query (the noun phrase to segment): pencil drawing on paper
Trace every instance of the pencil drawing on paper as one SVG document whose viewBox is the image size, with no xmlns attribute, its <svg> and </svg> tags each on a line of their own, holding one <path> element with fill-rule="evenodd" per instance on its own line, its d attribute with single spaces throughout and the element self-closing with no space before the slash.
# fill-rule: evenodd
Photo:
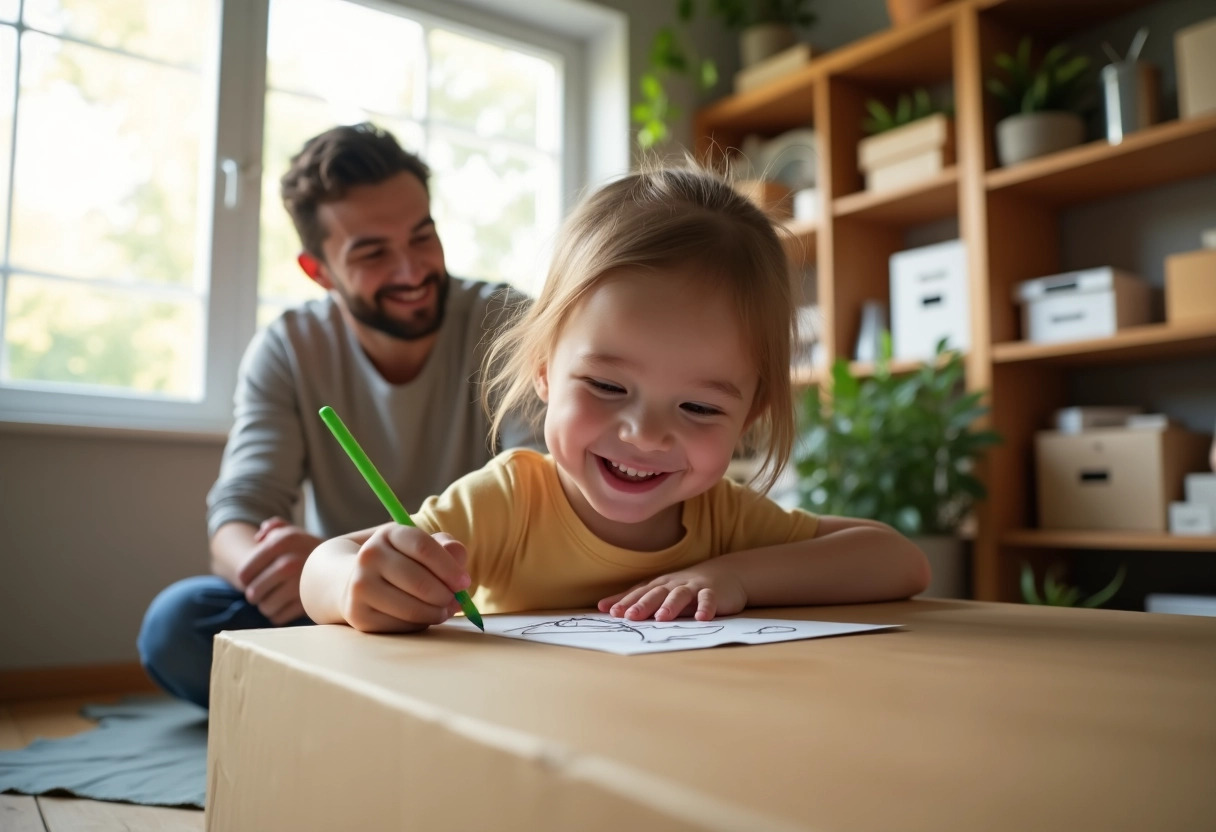
<svg viewBox="0 0 1216 832">
<path fill-rule="evenodd" d="M 797 628 L 789 626 L 773 625 L 768 625 L 760 628 L 754 631 L 748 631 L 744 634 L 753 635 L 764 635 L 795 632 Z"/>
<path fill-rule="evenodd" d="M 605 619 L 578 616 L 541 622 L 505 631 L 506 633 L 525 636 L 540 635 L 552 636 L 557 635 L 583 636 L 600 634 L 618 636 L 623 633 L 629 638 L 653 644 L 693 640 L 718 633 L 724 629 L 722 625 L 697 622 L 629 622 L 619 619 Z"/>
</svg>

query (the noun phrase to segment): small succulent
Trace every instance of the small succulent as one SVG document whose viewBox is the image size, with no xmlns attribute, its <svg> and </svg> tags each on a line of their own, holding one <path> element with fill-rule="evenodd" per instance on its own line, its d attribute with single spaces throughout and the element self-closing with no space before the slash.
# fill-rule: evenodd
<svg viewBox="0 0 1216 832">
<path fill-rule="evenodd" d="M 1059 564 L 1054 564 L 1048 568 L 1044 576 L 1042 596 L 1037 590 L 1034 572 L 1029 564 L 1023 563 L 1021 577 L 1021 589 L 1024 601 L 1029 604 L 1072 607 L 1077 606 L 1092 608 L 1100 606 L 1110 600 L 1122 585 L 1126 574 L 1125 566 L 1121 565 L 1113 579 L 1102 589 L 1087 598 L 1082 599 L 1080 589 L 1062 582 L 1056 577 Z"/>
<path fill-rule="evenodd" d="M 939 112 L 949 112 L 949 108 L 935 105 L 932 101 L 927 90 L 923 88 L 918 88 L 910 94 L 906 93 L 899 95 L 895 107 L 889 108 L 879 99 L 868 99 L 865 104 L 869 117 L 863 122 L 863 129 L 869 135 L 875 135 L 895 129 Z"/>
<path fill-rule="evenodd" d="M 1073 111 L 1079 108 L 1092 86 L 1084 75 L 1091 62 L 1085 55 L 1071 55 L 1067 45 L 1058 44 L 1046 52 L 1036 69 L 1031 63 L 1032 40 L 1025 36 L 1013 54 L 1003 53 L 997 54 L 994 59 L 996 66 L 1004 72 L 1004 77 L 988 77 L 986 84 L 988 91 L 998 99 L 1007 115 L 1052 111 Z"/>
</svg>

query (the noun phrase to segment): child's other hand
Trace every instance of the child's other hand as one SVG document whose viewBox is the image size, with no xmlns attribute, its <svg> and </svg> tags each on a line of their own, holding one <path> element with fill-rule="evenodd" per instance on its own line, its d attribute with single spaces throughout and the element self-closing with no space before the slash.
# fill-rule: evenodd
<svg viewBox="0 0 1216 832">
<path fill-rule="evenodd" d="M 653 617 L 657 621 L 668 621 L 685 614 L 692 614 L 696 620 L 705 621 L 711 620 L 717 615 L 730 615 L 743 611 L 747 602 L 746 594 L 739 579 L 726 569 L 717 568 L 711 563 L 704 563 L 695 568 L 661 576 L 632 588 L 626 592 L 607 597 L 598 603 L 599 611 L 630 620 L 643 620 Z"/>
<path fill-rule="evenodd" d="M 341 614 L 350 625 L 363 632 L 412 632 L 445 621 L 461 609 L 453 594 L 470 586 L 470 578 L 465 569 L 468 555 L 464 545 L 445 534 L 430 535 L 418 528 L 387 523 L 375 531 L 359 549 L 341 601 Z"/>
</svg>

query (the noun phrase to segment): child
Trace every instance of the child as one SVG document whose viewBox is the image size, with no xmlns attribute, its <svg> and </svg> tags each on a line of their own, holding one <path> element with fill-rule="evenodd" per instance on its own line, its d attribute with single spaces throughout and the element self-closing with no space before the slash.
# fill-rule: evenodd
<svg viewBox="0 0 1216 832">
<path fill-rule="evenodd" d="M 629 175 L 596 192 L 567 220 L 542 295 L 493 347 L 486 366 L 496 367 L 485 398 L 496 397 L 495 430 L 507 412 L 521 408 L 543 416 L 548 455 L 512 449 L 425 502 L 414 517 L 419 528 L 388 524 L 325 541 L 307 560 L 300 583 L 305 610 L 317 623 L 347 623 L 363 631 L 411 631 L 444 621 L 460 609 L 452 593 L 469 588 L 483 614 L 588 607 L 632 620 L 710 619 L 758 606 L 856 603 L 900 599 L 922 592 L 928 583 L 928 562 L 912 543 L 882 523 L 784 510 L 766 497 L 723 478 L 734 450 L 749 429 L 760 429 L 766 449 L 763 486 L 768 487 L 789 458 L 795 427 L 789 371 L 794 312 L 785 254 L 770 221 L 719 177 L 694 169 L 668 169 Z"/>
</svg>

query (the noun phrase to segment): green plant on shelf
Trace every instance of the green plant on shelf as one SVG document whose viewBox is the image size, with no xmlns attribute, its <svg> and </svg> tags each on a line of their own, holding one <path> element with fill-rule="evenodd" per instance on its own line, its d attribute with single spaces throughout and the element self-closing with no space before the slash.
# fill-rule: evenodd
<svg viewBox="0 0 1216 832">
<path fill-rule="evenodd" d="M 863 121 L 863 129 L 867 135 L 877 135 L 906 125 L 938 113 L 952 115 L 952 108 L 947 105 L 936 105 L 925 88 L 917 88 L 911 93 L 903 93 L 898 97 L 895 106 L 888 108 L 884 102 L 878 99 L 869 99 L 864 103 L 869 116 Z"/>
<path fill-rule="evenodd" d="M 1126 575 L 1126 567 L 1122 564 L 1114 577 L 1105 587 L 1087 598 L 1081 598 L 1081 589 L 1063 582 L 1057 577 L 1059 564 L 1053 564 L 1045 571 L 1041 595 L 1036 586 L 1036 578 L 1032 567 L 1024 561 L 1022 565 L 1021 580 L 1021 590 L 1023 599 L 1027 604 L 1072 607 L 1076 606 L 1094 608 L 1106 603 L 1112 598 L 1122 585 Z"/>
<path fill-rule="evenodd" d="M 812 512 L 882 520 L 908 536 L 956 533 L 976 501 L 986 497 L 986 489 L 972 471 L 977 458 L 1002 439 L 995 431 L 975 428 L 975 422 L 987 413 L 982 391 L 968 393 L 963 390 L 963 362 L 960 354 L 946 349 L 945 339 L 937 345 L 936 357 L 914 372 L 897 376 L 891 372 L 892 347 L 889 333 L 884 333 L 882 348 L 872 378 L 855 377 L 847 360 L 837 360 L 832 368 L 830 388 L 823 396 L 817 386 L 808 390 L 802 404 L 800 434 L 794 457 L 801 505 Z"/>
<path fill-rule="evenodd" d="M 996 65 L 1005 74 L 989 77 L 986 82 L 987 89 L 999 102 L 1007 115 L 1052 111 L 1077 111 L 1083 108 L 1093 87 L 1086 75 L 1090 62 L 1085 55 L 1072 55 L 1067 44 L 1057 44 L 1047 51 L 1036 67 L 1032 60 L 1033 43 L 1030 37 L 1023 37 L 1014 53 L 999 53 L 993 58 Z"/>
<path fill-rule="evenodd" d="M 689 80 L 701 91 L 708 90 L 718 82 L 719 74 L 717 63 L 712 58 L 700 57 L 685 35 L 687 27 L 697 15 L 702 6 L 708 17 L 718 19 L 726 30 L 740 30 L 756 24 L 771 23 L 805 26 L 813 25 L 816 18 L 809 8 L 813 0 L 709 0 L 704 4 L 691 0 L 676 0 L 676 15 L 680 26 L 663 26 L 655 34 L 648 53 L 648 68 L 639 79 L 639 99 L 631 111 L 632 121 L 639 126 L 637 141 L 644 150 L 661 144 L 670 137 L 670 123 L 682 115 L 681 111 L 671 103 L 670 86 L 675 80 L 682 77 Z"/>
</svg>

